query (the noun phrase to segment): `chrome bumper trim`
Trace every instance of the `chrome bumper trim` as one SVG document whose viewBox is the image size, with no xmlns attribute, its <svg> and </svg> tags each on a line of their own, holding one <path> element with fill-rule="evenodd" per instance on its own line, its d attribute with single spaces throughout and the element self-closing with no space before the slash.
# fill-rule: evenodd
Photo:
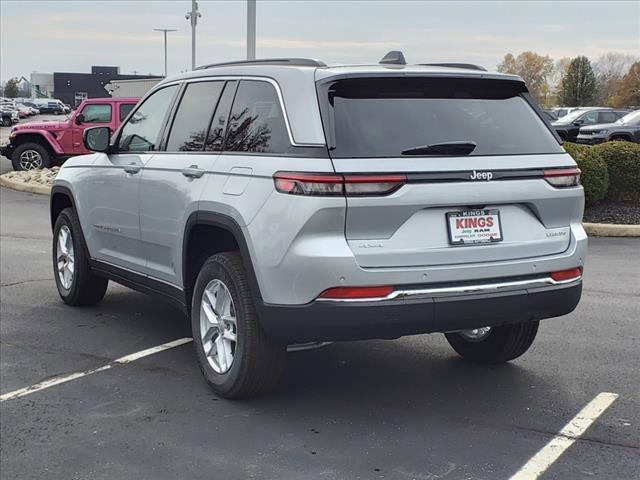
<svg viewBox="0 0 640 480">
<path fill-rule="evenodd" d="M 583 275 L 566 280 L 557 281 L 549 277 L 542 277 L 510 281 L 482 283 L 425 288 L 413 289 L 399 289 L 395 290 L 385 297 L 356 298 L 350 299 L 318 298 L 316 302 L 346 302 L 350 303 L 359 302 L 371 302 L 392 300 L 397 299 L 423 297 L 428 298 L 438 296 L 481 293 L 492 293 L 503 291 L 515 290 L 572 284 L 581 281 Z"/>
</svg>

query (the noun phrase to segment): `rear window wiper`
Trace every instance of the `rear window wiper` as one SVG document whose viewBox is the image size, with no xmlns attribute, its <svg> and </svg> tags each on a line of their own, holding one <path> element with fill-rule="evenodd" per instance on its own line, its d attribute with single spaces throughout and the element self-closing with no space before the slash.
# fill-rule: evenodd
<svg viewBox="0 0 640 480">
<path fill-rule="evenodd" d="M 450 142 L 445 142 L 428 145 L 418 146 L 403 150 L 400 154 L 405 155 L 431 155 L 435 156 L 442 155 L 449 155 L 453 156 L 458 155 L 468 155 L 475 149 L 477 145 L 475 142 L 467 141 L 454 141 Z"/>
</svg>

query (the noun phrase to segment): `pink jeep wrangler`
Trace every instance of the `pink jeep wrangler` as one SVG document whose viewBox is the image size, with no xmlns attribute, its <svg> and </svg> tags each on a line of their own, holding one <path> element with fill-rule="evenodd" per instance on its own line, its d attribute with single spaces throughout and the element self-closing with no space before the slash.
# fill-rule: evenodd
<svg viewBox="0 0 640 480">
<path fill-rule="evenodd" d="M 0 148 L 0 154 L 10 158 L 15 170 L 28 170 L 48 167 L 61 163 L 69 157 L 89 153 L 83 146 L 83 131 L 90 127 L 108 125 L 113 133 L 119 126 L 140 99 L 134 98 L 97 98 L 84 100 L 70 115 L 65 121 L 50 121 L 28 122 L 14 126 L 11 131 L 9 138 L 9 143 Z"/>
</svg>

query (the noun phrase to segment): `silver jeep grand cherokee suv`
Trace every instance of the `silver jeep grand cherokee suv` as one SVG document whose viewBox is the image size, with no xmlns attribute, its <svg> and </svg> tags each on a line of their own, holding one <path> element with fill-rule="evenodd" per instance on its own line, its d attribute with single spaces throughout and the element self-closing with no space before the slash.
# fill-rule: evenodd
<svg viewBox="0 0 640 480">
<path fill-rule="evenodd" d="M 570 313 L 580 300 L 587 239 L 582 227 L 583 193 L 575 163 L 563 149 L 520 77 L 486 72 L 482 67 L 459 64 L 406 65 L 400 53 L 390 54 L 378 65 L 329 67 L 311 59 L 275 59 L 211 65 L 164 81 L 151 90 L 111 137 L 106 126 L 87 129 L 83 142 L 95 153 L 69 159 L 59 173 L 50 198 L 55 278 L 61 298 L 70 305 L 93 305 L 103 298 L 109 280 L 170 300 L 190 316 L 196 353 L 205 379 L 217 394 L 230 398 L 256 394 L 274 386 L 282 371 L 288 343 L 384 338 L 443 331 L 454 350 L 467 360 L 486 363 L 509 361 L 523 354 L 533 342 L 540 320 Z"/>
</svg>

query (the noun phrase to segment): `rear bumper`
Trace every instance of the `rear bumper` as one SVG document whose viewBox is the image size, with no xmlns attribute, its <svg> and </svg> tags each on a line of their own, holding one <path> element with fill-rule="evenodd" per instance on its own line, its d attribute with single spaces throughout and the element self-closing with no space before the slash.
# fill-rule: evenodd
<svg viewBox="0 0 640 480">
<path fill-rule="evenodd" d="M 491 293 L 474 293 L 414 298 L 408 297 L 377 301 L 337 302 L 315 301 L 309 304 L 296 306 L 258 303 L 258 313 L 263 327 L 270 336 L 296 342 L 309 341 L 352 340 L 382 338 L 396 338 L 407 335 L 438 332 L 444 332 L 538 320 L 565 315 L 574 310 L 581 297 L 582 281 L 578 280 L 567 284 L 535 288 L 523 288 Z"/>
</svg>

